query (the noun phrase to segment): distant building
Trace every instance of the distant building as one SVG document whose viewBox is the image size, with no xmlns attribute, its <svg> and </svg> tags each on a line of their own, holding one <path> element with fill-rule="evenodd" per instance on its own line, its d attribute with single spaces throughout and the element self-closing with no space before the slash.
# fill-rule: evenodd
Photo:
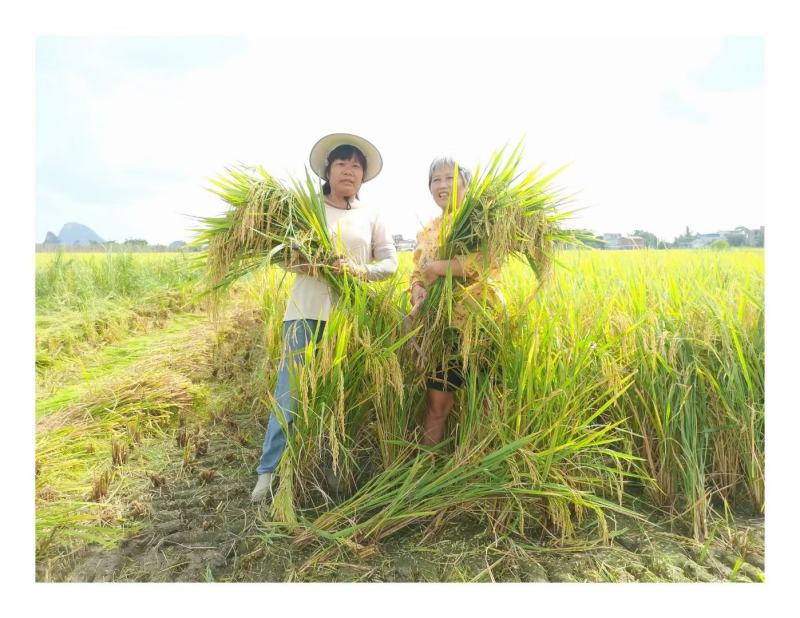
<svg viewBox="0 0 800 618">
<path fill-rule="evenodd" d="M 641 249 L 645 248 L 645 242 L 643 238 L 639 236 L 629 236 L 627 237 L 623 237 L 622 242 L 622 249 Z"/>
<path fill-rule="evenodd" d="M 621 245 L 622 234 L 618 233 L 605 233 L 601 236 L 604 242 L 604 248 L 609 249 L 619 249 Z"/>
<path fill-rule="evenodd" d="M 605 249 L 625 250 L 639 249 L 643 249 L 645 246 L 644 240 L 638 236 L 626 236 L 619 233 L 604 233 L 602 237 Z"/>
<path fill-rule="evenodd" d="M 404 239 L 402 235 L 394 235 L 392 236 L 395 247 L 397 251 L 413 251 L 416 246 L 416 240 L 412 239 Z"/>
<path fill-rule="evenodd" d="M 763 247 L 764 243 L 764 226 L 760 226 L 758 229 L 738 228 L 738 232 L 744 234 L 746 239 L 744 243 L 748 246 L 752 246 Z"/>
<path fill-rule="evenodd" d="M 684 241 L 679 244 L 680 247 L 689 248 L 702 248 L 710 246 L 715 240 L 729 240 L 729 237 L 744 237 L 744 246 L 758 247 L 762 247 L 764 243 L 764 225 L 757 229 L 752 229 L 740 227 L 734 230 L 722 230 L 712 233 L 699 234 L 690 241 Z"/>
<path fill-rule="evenodd" d="M 717 240 L 724 240 L 725 231 L 712 233 L 700 234 L 694 238 L 692 240 L 687 246 L 691 248 L 703 248 L 710 245 Z"/>
</svg>

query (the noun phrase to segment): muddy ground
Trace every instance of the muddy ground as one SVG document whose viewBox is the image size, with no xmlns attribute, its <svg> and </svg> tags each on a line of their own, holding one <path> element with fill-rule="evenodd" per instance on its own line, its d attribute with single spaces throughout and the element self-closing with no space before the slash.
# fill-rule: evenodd
<svg viewBox="0 0 800 618">
<path fill-rule="evenodd" d="M 431 537 L 422 527 L 411 528 L 382 543 L 367 548 L 359 554 L 336 547 L 321 557 L 313 558 L 314 547 L 298 549 L 284 527 L 263 525 L 269 520 L 268 507 L 250 505 L 249 498 L 258 446 L 257 426 L 250 434 L 233 419 L 226 419 L 207 440 L 198 441 L 192 461 L 187 464 L 178 455 L 180 445 L 175 441 L 176 458 L 161 474 L 154 476 L 147 494 L 137 499 L 140 529 L 115 547 L 88 546 L 74 553 L 37 561 L 37 581 L 100 582 L 215 582 L 233 581 L 446 582 L 755 582 L 764 581 L 764 538 L 763 517 L 741 515 L 733 526 L 719 525 L 705 546 L 669 529 L 667 522 L 645 524 L 617 519 L 612 526 L 612 540 L 607 546 L 589 546 L 578 539 L 573 548 L 556 548 L 548 538 L 513 539 L 497 538 L 474 521 L 462 521 Z"/>
</svg>

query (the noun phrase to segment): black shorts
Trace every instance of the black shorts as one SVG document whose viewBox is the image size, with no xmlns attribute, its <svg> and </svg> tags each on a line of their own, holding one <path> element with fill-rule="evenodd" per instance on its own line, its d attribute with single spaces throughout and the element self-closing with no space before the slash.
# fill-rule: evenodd
<svg viewBox="0 0 800 618">
<path fill-rule="evenodd" d="M 433 374 L 427 378 L 427 389 L 445 392 L 453 392 L 459 390 L 464 384 L 464 376 L 462 371 L 463 361 L 461 353 L 462 335 L 457 329 L 447 329 L 443 336 L 444 350 L 443 355 L 436 364 Z"/>
<path fill-rule="evenodd" d="M 463 372 L 464 362 L 462 351 L 462 336 L 459 331 L 452 329 L 445 332 L 445 356 L 436 363 L 433 373 L 429 375 L 426 381 L 428 389 L 444 392 L 456 392 L 465 385 L 465 377 Z M 482 374 L 486 374 L 492 371 L 493 363 L 496 353 L 492 345 L 483 349 L 478 358 L 469 358 L 467 363 L 477 363 L 476 369 Z"/>
<path fill-rule="evenodd" d="M 444 392 L 454 392 L 460 389 L 464 384 L 464 378 L 461 369 L 461 364 L 459 359 L 453 359 L 448 365 L 446 370 L 441 364 L 437 366 L 434 375 L 427 380 L 427 388 L 433 390 Z"/>
</svg>

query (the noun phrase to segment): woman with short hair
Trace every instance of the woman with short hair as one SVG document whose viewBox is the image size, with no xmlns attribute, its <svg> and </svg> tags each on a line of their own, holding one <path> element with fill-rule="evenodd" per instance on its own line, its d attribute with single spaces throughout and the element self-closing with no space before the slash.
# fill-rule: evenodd
<svg viewBox="0 0 800 618">
<path fill-rule="evenodd" d="M 460 205 L 463 201 L 472 176 L 467 169 L 459 165 L 450 157 L 437 157 L 431 164 L 429 170 L 429 189 L 435 202 L 442 210 L 442 214 L 424 227 L 417 235 L 417 243 L 413 258 L 414 264 L 410 288 L 412 308 L 411 317 L 417 315 L 431 285 L 440 277 L 452 275 L 455 287 L 452 318 L 450 325 L 458 334 L 465 324 L 471 303 L 475 302 L 499 310 L 505 305 L 497 280 L 501 266 L 493 256 L 482 252 L 456 256 L 451 259 L 442 260 L 438 258 L 440 230 L 443 216 L 451 205 L 454 183 L 457 191 L 455 202 Z M 427 393 L 427 403 L 422 430 L 422 443 L 429 446 L 439 443 L 443 438 L 447 419 L 454 404 L 454 395 L 463 385 L 462 365 L 457 342 L 450 342 L 447 358 L 434 363 L 426 377 Z M 456 180 L 456 167 L 459 175 Z"/>
</svg>

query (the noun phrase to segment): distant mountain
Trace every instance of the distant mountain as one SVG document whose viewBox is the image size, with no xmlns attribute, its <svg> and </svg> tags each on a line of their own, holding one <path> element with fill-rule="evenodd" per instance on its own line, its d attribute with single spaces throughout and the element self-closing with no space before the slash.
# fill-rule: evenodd
<svg viewBox="0 0 800 618">
<path fill-rule="evenodd" d="M 79 223 L 70 222 L 64 225 L 56 238 L 49 231 L 44 242 L 49 244 L 56 242 L 65 245 L 73 245 L 77 244 L 84 245 L 88 245 L 93 242 L 100 243 L 106 242 L 89 227 Z"/>
<path fill-rule="evenodd" d="M 46 237 L 44 241 L 44 244 L 59 244 L 59 239 L 56 235 L 49 231 L 48 231 L 46 235 Z"/>
</svg>

